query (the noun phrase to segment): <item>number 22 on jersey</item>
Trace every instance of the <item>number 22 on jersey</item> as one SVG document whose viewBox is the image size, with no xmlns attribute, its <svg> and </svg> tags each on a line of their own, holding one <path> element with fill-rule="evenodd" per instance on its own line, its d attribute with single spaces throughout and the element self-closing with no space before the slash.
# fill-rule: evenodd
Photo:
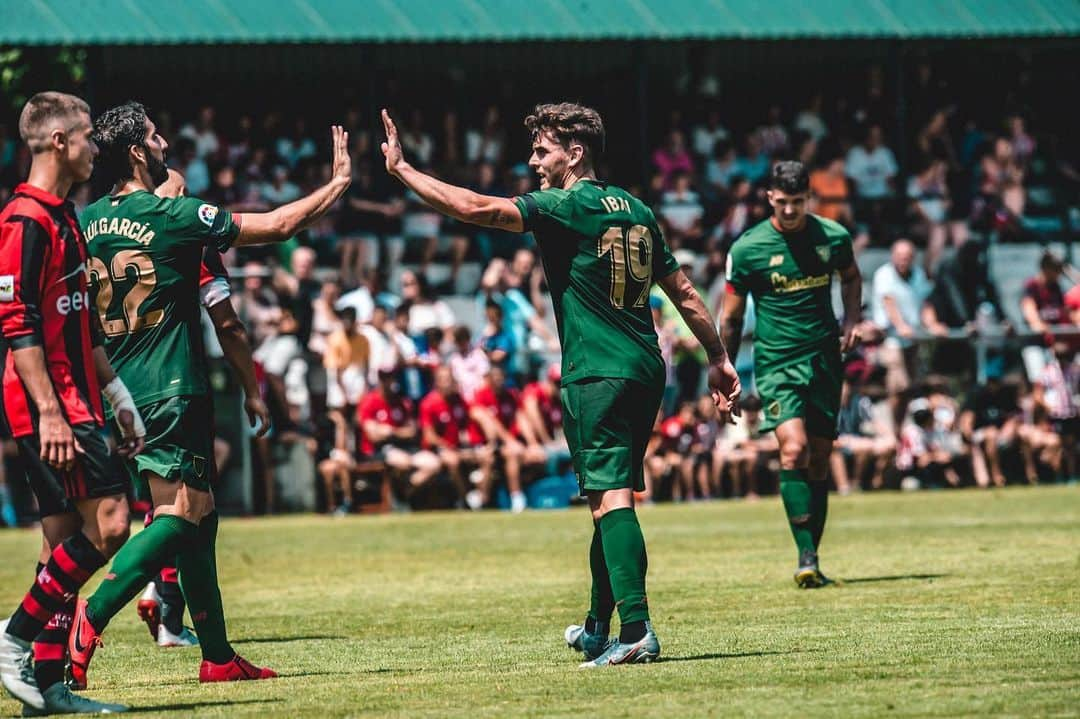
<svg viewBox="0 0 1080 719">
<path fill-rule="evenodd" d="M 96 303 L 104 334 L 109 337 L 132 333 L 160 324 L 164 318 L 164 310 L 160 309 L 149 312 L 142 316 L 138 315 L 138 309 L 156 285 L 156 272 L 151 259 L 141 250 L 123 250 L 114 255 L 108 268 L 98 256 L 90 259 L 88 271 L 91 282 L 97 281 L 98 290 Z M 123 319 L 107 319 L 107 314 L 113 298 L 114 291 L 113 282 L 123 282 L 127 280 L 129 270 L 133 270 L 136 278 L 134 284 L 122 298 Z"/>
<path fill-rule="evenodd" d="M 597 256 L 602 257 L 610 252 L 611 268 L 611 281 L 609 297 L 613 307 L 620 309 L 625 307 L 628 278 L 635 283 L 642 285 L 633 303 L 632 307 L 644 307 L 647 302 L 652 280 L 653 239 L 650 230 L 642 225 L 635 225 L 628 228 L 612 226 L 597 241 Z"/>
</svg>

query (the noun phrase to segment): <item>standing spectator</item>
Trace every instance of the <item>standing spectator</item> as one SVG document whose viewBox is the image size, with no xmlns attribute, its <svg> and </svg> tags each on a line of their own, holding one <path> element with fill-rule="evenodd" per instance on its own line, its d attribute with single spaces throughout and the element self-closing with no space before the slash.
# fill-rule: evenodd
<svg viewBox="0 0 1080 719">
<path fill-rule="evenodd" d="M 382 253 L 380 248 L 400 244 L 401 218 L 405 206 L 404 199 L 394 192 L 393 186 L 383 182 L 376 182 L 371 163 L 367 161 L 354 162 L 354 173 L 353 182 L 345 198 L 338 220 L 338 247 L 340 251 L 341 281 L 346 287 L 352 287 L 363 281 L 371 268 L 389 265 L 390 256 Z"/>
<path fill-rule="evenodd" d="M 209 170 L 206 162 L 197 155 L 195 142 L 191 138 L 181 136 L 177 141 L 171 153 L 173 159 L 169 164 L 184 176 L 188 194 L 197 197 L 202 197 L 210 186 Z"/>
<path fill-rule="evenodd" d="M 327 340 L 327 348 L 323 358 L 323 363 L 327 373 L 327 408 L 335 429 L 335 452 L 349 454 L 349 441 L 352 435 L 352 419 L 357 405 L 366 391 L 370 356 L 370 345 L 365 335 L 358 331 L 355 309 L 348 307 L 340 312 L 341 327 L 333 332 Z"/>
<path fill-rule="evenodd" d="M 676 175 L 681 172 L 693 175 L 694 169 L 693 161 L 686 147 L 685 138 L 681 131 L 673 129 L 668 134 L 662 147 L 655 150 L 652 156 L 653 164 L 658 173 L 661 189 L 666 190 L 673 186 Z"/>
<path fill-rule="evenodd" d="M 295 249 L 290 258 L 292 273 L 278 269 L 274 275 L 274 284 L 280 296 L 287 299 L 293 313 L 300 325 L 299 336 L 302 342 L 306 345 L 310 337 L 312 323 L 313 303 L 322 291 L 322 283 L 315 278 L 317 255 L 311 247 L 301 246 Z"/>
<path fill-rule="evenodd" d="M 1016 161 L 1021 168 L 1026 168 L 1037 148 L 1036 141 L 1027 133 L 1025 118 L 1018 114 L 1008 118 L 1008 125 L 1009 139 L 1012 145 Z"/>
<path fill-rule="evenodd" d="M 1023 288 L 1023 295 L 1020 301 L 1020 308 L 1025 321 L 1032 331 L 1046 336 L 1050 331 L 1050 326 L 1069 323 L 1069 319 L 1066 309 L 1065 296 L 1060 284 L 1060 280 L 1064 266 L 1062 261 L 1051 252 L 1047 251 L 1041 256 L 1038 274 L 1025 281 Z"/>
<path fill-rule="evenodd" d="M 700 243 L 703 233 L 704 208 L 697 193 L 691 189 L 691 177 L 689 173 L 680 171 L 675 175 L 671 190 L 663 193 L 660 205 L 657 213 L 663 225 L 665 239 L 673 250 L 683 247 L 700 250 Z"/>
<path fill-rule="evenodd" d="M 313 139 L 309 136 L 306 125 L 306 121 L 303 116 L 299 116 L 295 119 L 292 131 L 289 135 L 283 135 L 276 140 L 275 147 L 277 156 L 291 168 L 296 168 L 300 161 L 316 156 L 317 148 Z"/>
<path fill-rule="evenodd" d="M 914 228 L 926 241 L 927 250 L 924 259 L 924 266 L 931 275 L 935 269 L 946 244 L 948 214 L 950 204 L 946 173 L 947 168 L 944 162 L 934 157 L 923 160 L 918 172 L 909 178 L 907 189 L 910 211 L 915 221 Z"/>
<path fill-rule="evenodd" d="M 848 176 L 854 182 L 857 201 L 855 215 L 860 221 L 868 223 L 877 230 L 873 233 L 880 237 L 882 223 L 886 220 L 887 201 L 894 193 L 894 181 L 899 169 L 892 151 L 884 145 L 882 127 L 875 124 L 868 128 L 863 144 L 853 147 L 848 153 L 845 164 L 845 169 Z"/>
<path fill-rule="evenodd" d="M 195 144 L 195 152 L 197 157 L 203 159 L 216 155 L 220 148 L 220 141 L 214 126 L 215 110 L 210 106 L 204 106 L 199 109 L 195 122 L 184 125 L 179 131 L 179 135 L 191 139 Z"/>
<path fill-rule="evenodd" d="M 281 314 L 280 304 L 276 295 L 269 286 L 267 281 L 270 274 L 261 263 L 249 262 L 243 266 L 243 290 L 231 298 L 238 316 L 251 333 L 253 346 L 260 346 L 274 331 Z"/>
<path fill-rule="evenodd" d="M 327 350 L 329 336 L 341 327 L 341 320 L 334 306 L 340 296 L 340 284 L 335 280 L 329 280 L 323 283 L 320 295 L 312 302 L 312 320 L 311 331 L 308 343 L 308 349 L 321 358 Z"/>
<path fill-rule="evenodd" d="M 1077 479 L 1077 467 L 1076 446 L 1080 436 L 1080 364 L 1075 353 L 1067 342 L 1057 340 L 1054 344 L 1051 357 L 1041 370 L 1034 384 L 1032 398 L 1049 420 L 1051 432 L 1060 438 L 1062 450 L 1062 467 L 1068 479 Z"/>
<path fill-rule="evenodd" d="M 1018 231 L 1017 225 L 1025 210 L 1026 198 L 1024 187 L 1024 171 L 1017 161 L 1012 144 L 1006 137 L 999 137 L 994 142 L 991 149 L 983 155 L 979 168 L 979 200 L 981 204 L 976 211 L 982 224 L 993 227 L 1008 235 L 1016 235 Z"/>
<path fill-rule="evenodd" d="M 485 323 L 480 342 L 480 346 L 486 354 L 491 365 L 505 368 L 513 364 L 514 340 L 505 329 L 502 308 L 497 302 L 490 299 L 485 304 Z"/>
<path fill-rule="evenodd" d="M 845 160 L 842 156 L 837 156 L 818 169 L 812 172 L 810 178 L 810 187 L 812 194 L 812 211 L 819 216 L 836 221 L 849 228 L 854 227 L 854 218 L 849 200 L 849 191 Z"/>
<path fill-rule="evenodd" d="M 918 347 L 913 340 L 922 329 L 920 318 L 923 305 L 931 291 L 931 285 L 923 269 L 915 264 L 915 247 L 910 241 L 901 239 L 893 244 L 889 262 L 878 268 L 873 275 L 871 308 L 873 324 L 885 332 L 886 338 L 878 352 L 879 363 L 886 368 L 886 388 L 893 406 L 895 419 L 899 422 L 902 415 L 903 395 L 909 388 L 916 371 Z"/>
</svg>

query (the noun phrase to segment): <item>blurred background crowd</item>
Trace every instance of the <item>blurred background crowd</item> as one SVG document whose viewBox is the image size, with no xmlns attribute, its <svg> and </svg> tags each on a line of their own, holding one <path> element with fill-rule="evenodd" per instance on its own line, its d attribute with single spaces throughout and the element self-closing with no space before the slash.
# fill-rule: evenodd
<svg viewBox="0 0 1080 719">
<path fill-rule="evenodd" d="M 1080 288 L 1069 260 L 1080 221 L 1080 168 L 1074 142 L 1046 120 L 1054 108 L 1023 105 L 1025 75 L 1018 68 L 1002 97 L 957 105 L 958 89 L 928 61 L 917 63 L 902 96 L 908 123 L 896 122 L 897 92 L 877 65 L 858 72 L 858 85 L 739 103 L 706 76 L 666 107 L 641 143 L 608 147 L 613 178 L 650 203 L 677 258 L 717 314 L 723 303 L 726 253 L 743 231 L 769 216 L 764 181 L 776 159 L 799 159 L 812 169 L 813 211 L 850 228 L 864 275 L 865 316 L 871 341 L 846 361 L 843 408 L 830 475 L 838 492 L 1075 480 L 1080 407 Z M 251 468 L 233 481 L 249 482 L 255 511 L 317 507 L 342 514 L 359 508 L 497 506 L 514 509 L 565 504 L 576 489 L 560 430 L 558 344 L 539 257 L 530 238 L 471 227 L 448 220 L 405 193 L 382 169 L 372 108 L 354 105 L 343 116 L 351 135 L 355 177 L 348 195 L 324 222 L 278 249 L 247 248 L 227 254 L 237 312 L 247 326 L 275 422 L 269 438 L 222 437 L 218 461 Z M 704 353 L 661 292 L 650 300 L 668 370 L 665 400 L 647 463 L 648 499 L 679 501 L 757 496 L 776 491 L 776 441 L 759 431 L 761 404 L 755 396 L 748 340 L 737 364 L 744 377 L 743 413 L 735 425 L 717 426 L 704 395 Z M 327 133 L 294 104 L 255 113 L 231 103 L 150 107 L 160 132 L 170 142 L 169 165 L 185 174 L 189 193 L 239 212 L 266 209 L 292 201 L 325 180 Z M 407 156 L 416 165 L 487 194 L 514 195 L 537 189 L 517 103 L 412 108 L 403 97 L 396 114 Z M 30 160 L 11 125 L 0 125 L 0 202 L 24 176 Z M 5 522 L 14 523 L 20 500 L 14 481 L 5 492 Z M 74 193 L 78 209 L 106 189 L 86 184 Z M 211 331 L 206 332 L 210 354 L 221 356 Z M 627 173 L 640 156 L 645 172 Z"/>
</svg>

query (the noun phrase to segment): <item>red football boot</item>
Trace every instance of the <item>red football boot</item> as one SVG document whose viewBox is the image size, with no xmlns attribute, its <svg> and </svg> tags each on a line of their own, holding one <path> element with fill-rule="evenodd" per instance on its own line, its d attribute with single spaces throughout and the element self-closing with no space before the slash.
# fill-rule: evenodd
<svg viewBox="0 0 1080 719">
<path fill-rule="evenodd" d="M 161 598 L 156 590 L 156 586 L 154 582 L 150 582 L 137 604 L 137 612 L 139 617 L 147 626 L 154 641 L 158 639 L 158 628 L 161 622 Z"/>
<path fill-rule="evenodd" d="M 87 685 L 87 670 L 96 648 L 103 645 L 101 637 L 86 618 L 87 599 L 80 598 L 77 603 L 68 643 L 71 679 L 69 685 L 72 690 L 84 690 Z"/>
<path fill-rule="evenodd" d="M 248 680 L 268 679 L 278 677 L 277 673 L 270 669 L 257 667 L 236 654 L 231 661 L 221 664 L 217 664 L 204 660 L 201 665 L 198 679 L 201 683 Z"/>
</svg>

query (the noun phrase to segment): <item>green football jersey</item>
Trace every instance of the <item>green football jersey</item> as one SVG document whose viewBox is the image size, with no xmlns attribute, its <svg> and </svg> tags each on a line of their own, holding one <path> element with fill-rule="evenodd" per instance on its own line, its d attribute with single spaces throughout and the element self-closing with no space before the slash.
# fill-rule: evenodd
<svg viewBox="0 0 1080 719">
<path fill-rule="evenodd" d="M 748 294 L 754 298 L 756 317 L 755 342 L 755 364 L 759 369 L 784 365 L 786 360 L 792 360 L 838 341 L 839 329 L 832 305 L 831 286 L 833 272 L 848 268 L 854 260 L 850 234 L 839 223 L 809 214 L 804 229 L 796 233 L 780 233 L 769 218 L 749 229 L 732 245 L 728 258 L 728 290 L 744 296 Z"/>
<path fill-rule="evenodd" d="M 650 209 L 623 189 L 595 180 L 580 180 L 567 190 L 553 188 L 530 193 L 513 199 L 523 217 L 526 231 L 532 231 L 539 246 L 551 296 L 563 354 L 562 371 L 563 384 L 589 378 L 622 378 L 650 383 L 663 376 L 663 363 L 649 305 L 649 290 L 653 283 L 678 269 L 678 265 L 666 244 Z"/>
<path fill-rule="evenodd" d="M 105 337 L 105 350 L 114 369 L 124 382 L 138 406 L 173 396 L 207 394 L 209 386 L 200 320 L 199 280 L 203 251 L 208 245 L 224 252 L 240 232 L 230 212 L 192 197 L 160 198 L 150 192 L 139 191 L 121 196 L 105 196 L 82 211 L 81 221 L 89 248 L 88 273 L 93 297 Z"/>
</svg>

